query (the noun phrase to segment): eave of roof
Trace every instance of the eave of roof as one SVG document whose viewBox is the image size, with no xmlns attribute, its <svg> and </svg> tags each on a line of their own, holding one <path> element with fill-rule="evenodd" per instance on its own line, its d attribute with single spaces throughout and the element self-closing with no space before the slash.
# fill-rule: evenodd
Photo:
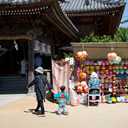
<svg viewBox="0 0 128 128">
<path fill-rule="evenodd" d="M 60 5 L 63 11 L 67 13 L 73 13 L 82 12 L 86 12 L 95 11 L 95 12 L 99 10 L 101 11 L 103 10 L 107 10 L 115 8 L 124 7 L 126 3 L 122 0 L 120 0 L 116 2 L 112 1 L 114 2 L 110 2 L 110 0 L 103 0 L 105 1 L 101 0 L 65 0 L 67 1 L 62 3 L 61 1 Z"/>
<path fill-rule="evenodd" d="M 9 16 L 7 15 L 11 16 L 22 15 L 27 15 L 25 16 L 35 14 L 40 15 L 43 10 L 45 10 L 47 12 L 47 10 L 53 10 L 48 12 L 52 13 L 50 15 L 52 15 L 52 14 L 56 17 L 52 17 L 51 20 L 54 25 L 62 31 L 68 36 L 72 38 L 73 37 L 77 38 L 78 36 L 78 30 L 73 24 L 64 12 L 61 11 L 63 10 L 61 10 L 59 5 L 58 0 L 44 0 L 40 2 L 39 2 L 40 0 L 35 3 L 35 2 L 21 4 L 21 2 L 19 5 L 12 3 L 11 2 L 11 6 L 9 3 L 5 3 L 4 5 L 0 5 L 1 6 L 0 11 L 0 15 Z M 46 13 L 47 17 L 51 17 L 49 15 L 49 13 Z M 57 21 L 58 23 L 60 25 L 57 25 Z"/>
</svg>

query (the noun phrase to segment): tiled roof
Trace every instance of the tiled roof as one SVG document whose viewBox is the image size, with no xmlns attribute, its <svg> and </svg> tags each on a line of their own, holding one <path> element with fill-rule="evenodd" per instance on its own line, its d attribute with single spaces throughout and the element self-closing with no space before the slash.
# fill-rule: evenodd
<svg viewBox="0 0 128 128">
<path fill-rule="evenodd" d="M 0 4 L 9 4 L 13 5 L 18 4 L 26 4 L 39 2 L 42 0 L 0 0 Z"/>
<path fill-rule="evenodd" d="M 65 0 L 65 2 L 60 2 L 60 5 L 63 11 L 67 12 L 71 12 L 75 11 L 73 12 L 84 11 L 89 11 L 98 10 L 109 9 L 118 7 L 122 6 L 126 5 L 125 4 L 124 0 L 120 0 L 116 1 L 112 0 Z"/>
</svg>

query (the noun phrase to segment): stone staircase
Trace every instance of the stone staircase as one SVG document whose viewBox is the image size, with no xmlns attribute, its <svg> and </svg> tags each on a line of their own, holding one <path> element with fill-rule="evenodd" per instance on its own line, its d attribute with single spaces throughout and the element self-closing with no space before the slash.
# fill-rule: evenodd
<svg viewBox="0 0 128 128">
<path fill-rule="evenodd" d="M 25 94 L 29 91 L 28 90 L 26 87 L 28 83 L 26 78 L 25 77 L 17 76 L 0 76 L 0 94 Z"/>
</svg>

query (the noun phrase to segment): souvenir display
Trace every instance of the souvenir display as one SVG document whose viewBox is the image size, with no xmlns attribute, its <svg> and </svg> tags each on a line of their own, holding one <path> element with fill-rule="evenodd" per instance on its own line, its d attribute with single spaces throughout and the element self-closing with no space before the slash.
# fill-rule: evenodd
<svg viewBox="0 0 128 128">
<path fill-rule="evenodd" d="M 105 101 L 108 103 L 124 102 L 128 100 L 128 96 L 127 98 L 121 98 L 122 95 L 120 95 L 125 93 L 127 97 L 128 91 L 128 60 L 122 60 L 121 62 L 121 58 L 114 53 L 112 53 L 108 54 L 108 60 L 94 60 L 96 61 L 90 60 L 84 60 L 82 59 L 80 60 L 81 57 L 79 56 L 83 56 L 83 52 L 78 52 L 75 64 L 76 70 L 70 69 L 72 71 L 77 71 L 73 74 L 75 74 L 74 78 L 75 80 L 75 89 L 78 94 L 87 93 L 88 91 L 87 85 L 90 78 L 90 76 L 92 72 L 96 72 L 100 80 L 101 84 L 101 91 L 102 91 L 104 95 L 100 98 L 102 99 L 102 103 L 104 103 L 103 101 Z M 105 98 L 103 97 L 108 94 L 110 94 L 110 96 Z M 86 58 L 87 54 L 85 51 L 85 56 Z"/>
</svg>

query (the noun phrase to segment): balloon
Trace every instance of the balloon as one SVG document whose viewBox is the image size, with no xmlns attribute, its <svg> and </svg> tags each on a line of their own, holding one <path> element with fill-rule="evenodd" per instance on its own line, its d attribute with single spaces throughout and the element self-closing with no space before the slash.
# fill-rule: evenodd
<svg viewBox="0 0 128 128">
<path fill-rule="evenodd" d="M 82 88 L 86 87 L 87 85 L 86 81 L 82 81 L 80 85 L 81 85 Z"/>
<path fill-rule="evenodd" d="M 88 88 L 84 87 L 83 90 L 83 92 L 88 92 Z"/>
<path fill-rule="evenodd" d="M 75 87 L 78 88 L 76 87 L 80 86 L 80 82 L 79 81 L 75 81 Z"/>
<path fill-rule="evenodd" d="M 111 61 L 117 58 L 117 54 L 113 52 L 114 53 L 108 53 L 107 58 Z M 111 63 L 110 61 L 109 63 Z"/>
<path fill-rule="evenodd" d="M 112 83 L 115 84 L 116 82 L 114 79 Z"/>
<path fill-rule="evenodd" d="M 77 91 L 78 93 L 82 93 L 82 87 L 80 86 L 78 86 Z"/>
<path fill-rule="evenodd" d="M 113 52 L 112 54 L 111 52 L 111 56 L 112 60 L 116 59 L 117 55 L 117 54 Z"/>
<path fill-rule="evenodd" d="M 109 60 L 113 60 L 111 58 L 111 53 L 108 53 L 107 57 Z"/>
<path fill-rule="evenodd" d="M 80 73 L 80 77 L 83 79 L 86 78 L 86 73 L 82 73 L 84 72 Z"/>
<path fill-rule="evenodd" d="M 82 56 L 81 54 L 80 59 L 83 60 L 84 58 L 83 54 Z"/>
<path fill-rule="evenodd" d="M 73 68 L 71 66 L 70 71 L 73 72 Z"/>
<path fill-rule="evenodd" d="M 78 58 L 82 56 L 82 52 L 77 52 L 77 56 Z"/>
<path fill-rule="evenodd" d="M 111 65 L 112 64 L 115 62 L 112 60 L 108 59 L 108 61 Z"/>
<path fill-rule="evenodd" d="M 81 72 L 80 71 L 80 68 L 78 66 L 77 73 Z"/>
<path fill-rule="evenodd" d="M 84 57 L 88 56 L 87 52 L 85 51 L 83 51 L 82 54 Z"/>
</svg>

